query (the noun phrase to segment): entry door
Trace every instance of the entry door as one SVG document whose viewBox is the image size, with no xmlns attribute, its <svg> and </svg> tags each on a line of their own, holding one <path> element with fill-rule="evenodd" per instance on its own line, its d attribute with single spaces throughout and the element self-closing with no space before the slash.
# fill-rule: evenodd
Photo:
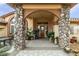
<svg viewBox="0 0 79 59">
<path fill-rule="evenodd" d="M 39 34 L 39 38 L 45 38 L 47 35 L 48 28 L 47 23 L 41 23 L 43 24 L 38 24 Z"/>
</svg>

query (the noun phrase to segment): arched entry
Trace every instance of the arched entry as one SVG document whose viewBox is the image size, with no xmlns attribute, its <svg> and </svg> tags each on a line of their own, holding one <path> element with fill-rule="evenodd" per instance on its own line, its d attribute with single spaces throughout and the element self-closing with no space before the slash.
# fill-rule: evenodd
<svg viewBox="0 0 79 59">
<path fill-rule="evenodd" d="M 34 11 L 27 15 L 26 16 L 24 19 L 26 19 L 28 22 L 28 28 L 33 30 L 34 31 L 38 32 L 36 34 L 37 38 L 40 37 L 38 38 L 43 38 L 47 37 L 47 33 L 51 31 L 53 31 L 53 27 L 56 23 L 57 25 L 57 22 L 59 18 L 59 17 L 50 11 L 48 10 L 34 10 Z"/>
<path fill-rule="evenodd" d="M 60 42 L 59 42 L 61 47 L 63 47 L 63 48 L 69 45 L 68 43 L 69 41 L 68 41 L 69 39 L 68 38 L 69 38 L 69 5 L 66 5 L 66 4 L 61 4 L 61 7 L 60 8 L 56 9 L 58 11 L 59 10 L 59 17 L 60 17 L 60 19 L 58 25 L 59 25 L 59 33 L 60 35 L 59 35 Z M 23 7 L 23 5 L 16 4 L 15 8 L 16 7 L 16 13 L 15 14 L 16 14 L 16 19 L 19 19 L 16 21 L 17 23 L 16 23 L 16 29 L 17 29 L 16 34 L 15 34 L 15 42 L 17 43 L 15 44 L 16 46 L 15 46 L 17 49 L 24 49 L 25 48 L 25 31 L 24 30 L 25 30 L 24 23 L 23 19 L 25 18 L 23 17 L 23 8 L 22 7 Z M 47 8 L 44 9 L 44 10 L 48 10 L 48 7 L 46 6 L 45 7 L 47 7 Z M 43 9 L 43 8 L 40 7 L 39 6 L 36 6 L 39 7 L 39 9 Z M 35 10 L 35 8 L 31 8 Z M 42 14 L 40 14 L 40 17 Z M 36 17 L 33 17 L 33 19 Z M 18 29 L 20 29 L 19 31 Z M 35 12 L 33 13 L 34 14 Z M 51 13 L 48 13 L 51 14 Z M 26 18 L 27 16 L 25 17 Z M 56 18 L 57 19 L 57 17 Z M 48 19 L 46 18 L 46 19 Z M 18 24 L 20 24 L 18 25 Z M 65 24 L 63 25 L 63 24 Z M 41 6 L 42 6 L 42 5 Z M 29 8 L 28 8 L 29 9 Z M 60 9 L 60 10 L 59 10 Z M 53 11 L 53 10 L 52 10 Z M 39 12 L 38 12 L 39 13 Z M 48 15 L 48 14 L 47 15 Z M 54 14 L 53 14 L 54 15 Z M 42 17 L 41 17 L 42 18 Z M 50 18 L 50 17 L 49 17 Z M 54 22 L 55 23 L 55 22 Z M 28 23 L 29 24 L 29 23 Z M 51 25 L 52 26 L 52 25 Z M 65 30 L 66 29 L 66 30 Z M 64 35 L 63 35 L 64 34 Z"/>
</svg>

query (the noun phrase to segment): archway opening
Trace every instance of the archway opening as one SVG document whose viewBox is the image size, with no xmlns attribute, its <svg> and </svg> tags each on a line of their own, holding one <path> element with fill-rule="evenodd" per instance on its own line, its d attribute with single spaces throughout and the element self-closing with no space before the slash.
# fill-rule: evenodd
<svg viewBox="0 0 79 59">
<path fill-rule="evenodd" d="M 33 12 L 26 16 L 26 19 L 28 23 L 28 30 L 33 31 L 35 35 L 35 39 L 41 39 L 39 38 L 43 39 L 42 38 L 44 39 L 48 37 L 48 33 L 51 32 L 55 32 L 53 31 L 54 29 L 54 25 L 56 25 L 58 20 L 58 16 L 57 16 L 51 12 L 47 10 L 37 10 Z"/>
</svg>

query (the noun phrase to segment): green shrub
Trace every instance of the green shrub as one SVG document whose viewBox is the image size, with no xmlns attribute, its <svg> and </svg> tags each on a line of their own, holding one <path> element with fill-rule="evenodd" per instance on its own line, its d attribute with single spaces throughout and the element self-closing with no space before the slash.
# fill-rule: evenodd
<svg viewBox="0 0 79 59">
<path fill-rule="evenodd" d="M 4 47 L 4 46 L 0 44 L 0 48 Z"/>
<path fill-rule="evenodd" d="M 28 29 L 26 35 L 27 35 L 29 40 L 32 40 L 30 39 L 34 37 L 34 33 L 32 29 Z"/>
<path fill-rule="evenodd" d="M 8 56 L 9 54 L 5 52 L 1 53 L 0 52 L 0 56 Z"/>
<path fill-rule="evenodd" d="M 47 36 L 48 36 L 49 39 L 51 37 L 54 38 L 54 32 L 48 32 Z"/>
<path fill-rule="evenodd" d="M 48 34 L 47 35 L 49 40 L 54 43 L 54 39 L 55 41 L 54 36 L 54 32 L 48 32 Z"/>
<path fill-rule="evenodd" d="M 6 46 L 0 49 L 0 56 L 7 56 L 9 54 L 5 52 L 8 51 L 10 48 L 10 46 Z"/>
<path fill-rule="evenodd" d="M 11 48 L 8 46 L 6 46 L 0 49 L 0 53 L 4 52 L 9 50 Z"/>
</svg>

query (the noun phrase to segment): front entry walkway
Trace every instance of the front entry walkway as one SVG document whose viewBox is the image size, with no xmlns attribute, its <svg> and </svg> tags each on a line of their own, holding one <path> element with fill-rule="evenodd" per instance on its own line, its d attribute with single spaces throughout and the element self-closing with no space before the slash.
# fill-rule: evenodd
<svg viewBox="0 0 79 59">
<path fill-rule="evenodd" d="M 57 47 L 59 46 L 52 43 L 47 40 L 41 39 L 38 40 L 32 40 L 28 41 L 27 48 L 25 50 L 21 50 L 16 56 L 71 56 L 73 54 L 69 54 L 64 51 L 64 50 L 59 47 Z"/>
<path fill-rule="evenodd" d="M 48 40 L 44 39 L 38 39 L 36 40 L 32 40 L 28 41 L 27 47 L 36 48 L 50 48 L 57 47 L 59 46 L 54 44 Z"/>
</svg>

